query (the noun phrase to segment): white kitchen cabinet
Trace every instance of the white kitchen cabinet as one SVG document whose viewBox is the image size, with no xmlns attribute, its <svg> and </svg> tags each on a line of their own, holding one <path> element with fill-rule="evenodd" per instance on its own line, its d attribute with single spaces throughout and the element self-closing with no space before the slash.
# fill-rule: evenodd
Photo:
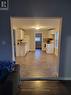
<svg viewBox="0 0 71 95">
<path fill-rule="evenodd" d="M 25 48 L 24 44 L 20 45 L 17 45 L 16 56 L 24 56 L 25 54 Z"/>
<path fill-rule="evenodd" d="M 16 32 L 16 38 L 17 40 L 24 39 L 24 30 L 22 29 L 17 29 Z"/>
<path fill-rule="evenodd" d="M 54 43 L 50 43 L 52 44 L 46 44 L 46 53 L 51 54 L 55 53 L 54 52 Z"/>
<path fill-rule="evenodd" d="M 24 32 L 23 31 L 20 31 L 16 32 L 16 56 L 24 56 L 28 53 L 29 49 L 29 44 L 30 40 L 29 42 L 29 36 L 28 35 L 24 35 Z M 19 41 L 20 41 L 21 41 L 20 43 Z M 18 45 L 18 41 L 19 43 Z"/>
<path fill-rule="evenodd" d="M 27 43 L 23 43 L 25 44 L 17 45 L 16 54 L 16 56 L 25 56 L 29 51 L 29 44 Z"/>
</svg>

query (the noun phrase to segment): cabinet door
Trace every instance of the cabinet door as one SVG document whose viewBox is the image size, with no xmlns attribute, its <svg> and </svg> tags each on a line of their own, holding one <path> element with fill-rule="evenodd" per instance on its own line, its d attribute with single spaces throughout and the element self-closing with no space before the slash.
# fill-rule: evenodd
<svg viewBox="0 0 71 95">
<path fill-rule="evenodd" d="M 50 44 L 47 44 L 46 47 L 46 52 L 50 54 L 54 53 L 54 43 Z"/>
<path fill-rule="evenodd" d="M 18 29 L 16 31 L 16 37 L 17 41 L 19 39 L 24 39 L 24 30 Z"/>
<path fill-rule="evenodd" d="M 20 39 L 21 37 L 20 38 L 20 34 L 19 30 L 16 30 L 16 40 Z"/>
<path fill-rule="evenodd" d="M 21 29 L 20 32 L 20 39 L 24 39 L 24 30 Z"/>
</svg>

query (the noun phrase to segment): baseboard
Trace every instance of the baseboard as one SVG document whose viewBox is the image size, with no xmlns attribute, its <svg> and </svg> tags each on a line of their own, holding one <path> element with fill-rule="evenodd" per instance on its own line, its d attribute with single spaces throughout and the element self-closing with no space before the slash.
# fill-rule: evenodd
<svg viewBox="0 0 71 95">
<path fill-rule="evenodd" d="M 71 80 L 71 77 L 61 77 L 59 78 L 57 79 L 59 80 Z"/>
<path fill-rule="evenodd" d="M 41 78 L 23 78 L 19 79 L 22 81 L 26 80 L 24 81 L 31 80 L 48 80 L 53 81 L 54 80 L 58 80 L 58 78 L 50 77 L 52 78 L 45 78 L 39 77 Z"/>
</svg>

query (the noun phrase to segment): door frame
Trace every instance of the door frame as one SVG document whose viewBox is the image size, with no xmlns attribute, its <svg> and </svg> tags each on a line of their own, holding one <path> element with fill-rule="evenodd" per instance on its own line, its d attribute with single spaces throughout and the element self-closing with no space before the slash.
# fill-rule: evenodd
<svg viewBox="0 0 71 95">
<path fill-rule="evenodd" d="M 11 34 L 12 46 L 12 60 L 15 60 L 16 62 L 15 58 L 16 60 L 14 53 L 14 51 L 13 46 L 14 48 L 13 43 L 13 36 L 12 27 L 13 29 L 12 24 L 12 19 L 14 18 L 21 19 L 19 18 L 24 19 L 60 19 L 59 32 L 59 36 L 58 49 L 58 59 L 57 63 L 58 63 L 57 69 L 58 73 L 57 78 L 47 78 L 50 79 L 58 79 L 59 77 L 59 70 L 60 58 L 60 53 L 61 43 L 61 39 L 62 27 L 62 22 L 63 18 L 61 17 L 23 17 L 13 16 L 15 17 L 11 16 L 10 18 L 11 26 Z M 43 41 L 43 36 L 42 37 L 42 43 Z M 43 33 L 41 34 L 43 35 Z M 34 32 L 34 34 L 35 34 L 35 33 Z"/>
<path fill-rule="evenodd" d="M 38 33 L 42 35 L 43 38 L 42 32 L 36 32 L 34 33 L 34 39 L 35 39 L 35 35 L 38 34 Z M 41 42 L 41 50 L 42 50 L 42 45 L 43 43 Z M 36 49 L 36 43 L 34 42 L 35 43 L 35 49 Z M 38 30 L 39 31 L 39 30 Z M 35 41 L 35 40 L 34 40 Z"/>
</svg>

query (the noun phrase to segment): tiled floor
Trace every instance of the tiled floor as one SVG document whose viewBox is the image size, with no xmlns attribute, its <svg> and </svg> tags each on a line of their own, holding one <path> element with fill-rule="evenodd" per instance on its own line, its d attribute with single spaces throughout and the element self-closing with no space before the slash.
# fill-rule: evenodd
<svg viewBox="0 0 71 95">
<path fill-rule="evenodd" d="M 67 82 L 63 83 L 62 81 L 22 81 L 21 84 L 20 91 L 20 95 L 71 95 L 71 82 Z"/>
<path fill-rule="evenodd" d="M 56 56 L 51 54 L 52 55 L 47 54 L 47 53 L 40 50 L 36 50 L 35 52 L 30 52 L 24 57 L 17 57 L 17 63 L 20 64 L 20 68 L 21 66 L 20 70 L 20 74 L 22 79 L 25 78 L 23 79 L 30 78 L 46 78 L 57 77 L 58 72 L 57 74 L 58 67 L 57 69 L 58 66 L 57 61 L 57 60 Z"/>
</svg>

